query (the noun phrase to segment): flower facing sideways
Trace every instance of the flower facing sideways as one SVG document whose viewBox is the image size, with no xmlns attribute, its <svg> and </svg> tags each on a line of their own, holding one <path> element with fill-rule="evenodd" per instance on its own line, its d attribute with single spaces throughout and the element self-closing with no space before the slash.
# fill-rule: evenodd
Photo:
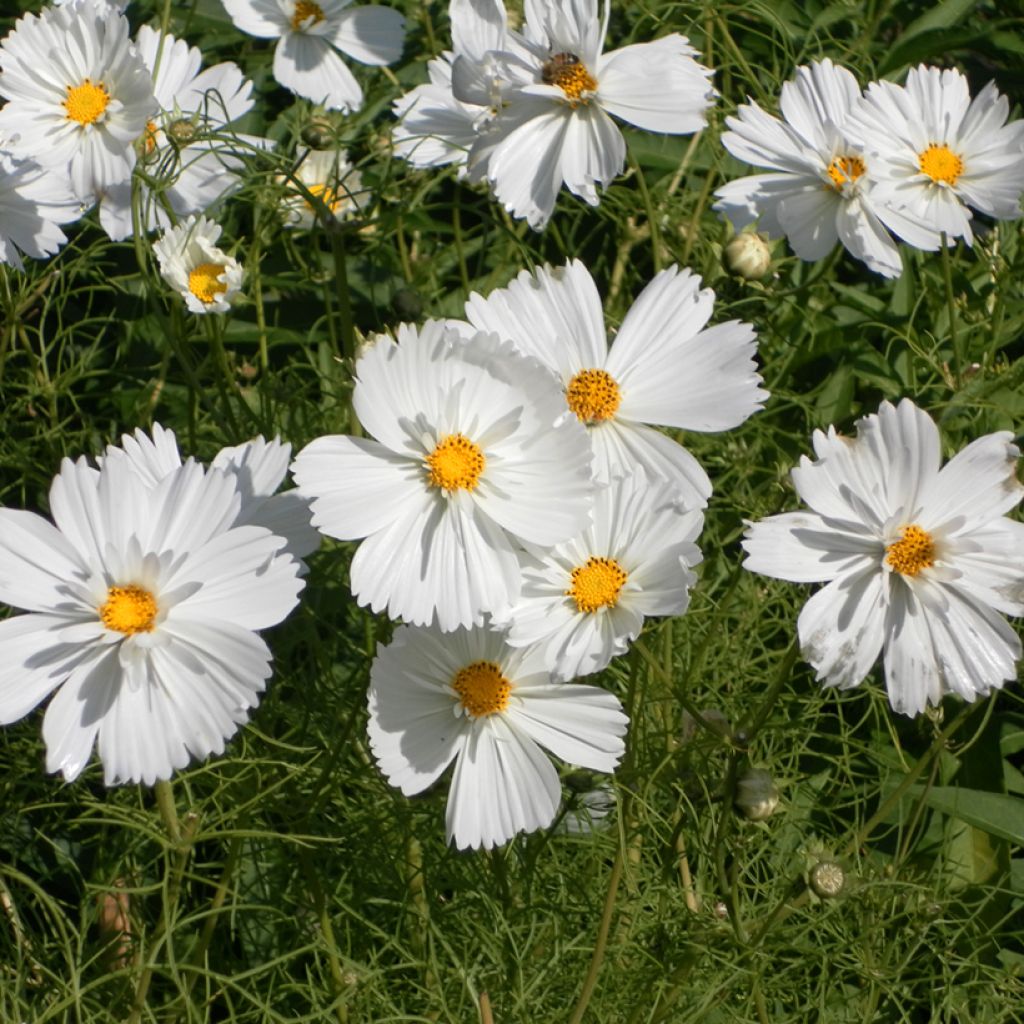
<svg viewBox="0 0 1024 1024">
<path fill-rule="evenodd" d="M 226 312 L 240 293 L 243 271 L 238 261 L 221 250 L 215 245 L 221 234 L 221 227 L 205 217 L 190 216 L 177 226 L 168 229 L 152 246 L 160 266 L 161 276 L 181 295 L 190 311 L 196 313 Z"/>
<path fill-rule="evenodd" d="M 368 197 L 362 187 L 361 176 L 349 161 L 346 151 L 341 149 L 319 150 L 299 150 L 293 177 L 279 176 L 278 181 L 285 189 L 282 205 L 285 223 L 289 227 L 311 230 L 316 223 L 319 215 L 340 221 L 356 214 Z"/>
<path fill-rule="evenodd" d="M 404 626 L 396 630 L 391 644 L 379 649 L 371 669 L 368 732 L 373 753 L 388 782 L 410 796 L 430 787 L 454 760 L 455 766 L 450 786 L 446 816 L 448 838 L 459 848 L 494 848 L 517 834 L 545 827 L 553 821 L 561 799 L 560 779 L 542 747 L 571 764 L 601 772 L 612 772 L 624 752 L 623 736 L 628 723 L 617 697 L 593 686 L 553 685 L 536 650 L 508 648 L 500 633 L 481 627 L 444 634 L 435 629 Z"/>
<path fill-rule="evenodd" d="M 999 612 L 1024 615 L 1024 525 L 1003 516 L 1020 501 L 1024 490 L 1014 474 L 1019 453 L 1009 432 L 992 433 L 972 442 L 942 468 L 938 430 L 931 418 L 906 398 L 896 407 L 884 402 L 878 413 L 860 420 L 856 439 L 843 438 L 832 428 L 814 433 L 815 462 L 805 458 L 792 474 L 796 489 L 812 511 L 774 515 L 749 527 L 744 544 L 747 568 L 779 579 L 827 584 L 810 598 L 799 616 L 798 631 L 803 653 L 825 685 L 846 688 L 860 684 L 882 652 L 889 699 L 894 709 L 913 716 L 951 692 L 970 702 L 1015 677 L 1015 662 L 1021 655 L 1021 641 Z"/>
<path fill-rule="evenodd" d="M 295 560 L 280 553 L 286 541 L 256 526 L 234 526 L 241 500 L 234 478 L 218 470 L 206 471 L 190 460 L 151 487 L 122 460 L 106 460 L 100 470 L 65 459 L 49 493 L 53 523 L 31 512 L 0 508 L 0 600 L 27 612 L 0 622 L 0 723 L 18 721 L 54 691 L 43 720 L 47 768 L 72 780 L 81 772 L 97 742 L 107 784 L 165 779 L 192 760 L 219 753 L 258 701 L 270 672 L 270 651 L 256 631 L 275 625 L 293 609 L 302 585 Z"/>
</svg>

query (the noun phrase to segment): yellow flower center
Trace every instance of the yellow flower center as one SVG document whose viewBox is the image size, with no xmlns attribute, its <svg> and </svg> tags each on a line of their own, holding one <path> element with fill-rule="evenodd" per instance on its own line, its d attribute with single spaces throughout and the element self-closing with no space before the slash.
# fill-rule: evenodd
<svg viewBox="0 0 1024 1024">
<path fill-rule="evenodd" d="M 827 173 L 836 191 L 841 191 L 845 184 L 854 182 L 866 172 L 866 166 L 863 160 L 856 156 L 844 156 L 833 159 L 828 168 Z"/>
<path fill-rule="evenodd" d="M 151 632 L 154 628 L 158 607 L 155 599 L 149 591 L 136 585 L 114 586 L 109 588 L 106 602 L 99 609 L 100 618 L 105 628 L 128 635 L 133 635 L 140 632 Z"/>
<path fill-rule="evenodd" d="M 291 20 L 291 26 L 296 31 L 300 31 L 303 27 L 303 22 L 312 17 L 313 21 L 309 24 L 315 24 L 324 20 L 324 14 L 320 5 L 312 0 L 297 0 Z"/>
<path fill-rule="evenodd" d="M 486 465 L 486 457 L 479 447 L 462 434 L 455 434 L 444 437 L 425 459 L 429 472 L 429 485 L 449 491 L 463 489 L 471 491 L 475 489 Z"/>
<path fill-rule="evenodd" d="M 621 590 L 628 578 L 628 574 L 624 571 L 616 560 L 600 557 L 590 557 L 584 565 L 576 567 L 571 574 L 572 586 L 564 593 L 575 601 L 579 612 L 592 613 L 603 607 L 614 607 L 617 603 Z"/>
<path fill-rule="evenodd" d="M 142 135 L 138 141 L 143 157 L 150 157 L 155 150 L 157 146 L 156 136 L 159 129 L 157 125 L 153 120 L 149 120 Z"/>
<path fill-rule="evenodd" d="M 94 124 L 101 118 L 110 102 L 111 97 L 103 83 L 95 83 L 87 77 L 79 86 L 67 86 L 67 96 L 64 102 L 67 118 L 84 126 Z"/>
<path fill-rule="evenodd" d="M 906 576 L 915 577 L 920 571 L 933 565 L 935 554 L 934 542 L 929 534 L 916 524 L 905 527 L 899 540 L 888 547 L 886 554 L 886 562 L 893 570 Z"/>
<path fill-rule="evenodd" d="M 328 207 L 332 213 L 336 213 L 338 209 L 343 203 L 344 197 L 340 195 L 338 187 L 324 184 L 315 184 L 307 186 L 309 192 L 324 203 Z M 315 209 L 314 205 L 307 200 L 306 204 L 311 210 Z"/>
<path fill-rule="evenodd" d="M 582 422 L 586 424 L 602 422 L 612 417 L 618 409 L 621 401 L 620 389 L 613 377 L 604 370 L 596 369 L 588 369 L 579 372 L 571 380 L 566 391 L 566 399 L 570 408 Z"/>
<path fill-rule="evenodd" d="M 504 677 L 499 666 L 489 661 L 479 661 L 462 668 L 455 676 L 451 685 L 459 696 L 461 705 L 467 713 L 476 718 L 503 711 L 507 708 L 512 687 L 508 680 Z"/>
<path fill-rule="evenodd" d="M 226 264 L 210 263 L 202 263 L 195 267 L 189 274 L 188 286 L 192 294 L 205 304 L 212 304 L 216 298 L 227 290 L 227 282 L 217 278 L 226 270 Z"/>
<path fill-rule="evenodd" d="M 575 54 L 564 52 L 554 55 L 541 66 L 541 78 L 544 83 L 559 87 L 574 104 L 580 102 L 583 92 L 593 92 L 597 87 L 597 82 L 590 74 L 585 66 Z"/>
<path fill-rule="evenodd" d="M 920 171 L 936 182 L 954 185 L 963 171 L 963 164 L 962 159 L 945 145 L 932 143 L 922 152 L 918 156 Z"/>
</svg>

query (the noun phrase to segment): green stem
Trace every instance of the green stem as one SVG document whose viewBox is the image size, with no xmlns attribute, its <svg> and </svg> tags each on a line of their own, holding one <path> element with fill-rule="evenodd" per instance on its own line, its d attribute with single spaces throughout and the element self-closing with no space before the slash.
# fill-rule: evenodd
<svg viewBox="0 0 1024 1024">
<path fill-rule="evenodd" d="M 661 254 L 662 250 L 660 230 L 658 223 L 658 215 L 653 203 L 642 168 L 634 155 L 629 153 L 629 163 L 633 167 L 644 210 L 649 224 L 653 267 L 655 272 L 662 270 L 662 261 Z"/>
<path fill-rule="evenodd" d="M 958 386 L 964 366 L 964 354 L 962 350 L 962 343 L 958 328 L 958 320 L 952 281 L 952 264 L 945 231 L 941 235 L 941 254 L 949 321 L 949 331 L 953 349 L 954 376 Z"/>
<path fill-rule="evenodd" d="M 339 320 L 342 354 L 348 366 L 352 367 L 355 355 L 355 339 L 350 290 L 347 275 L 347 266 L 344 239 L 344 227 L 332 226 L 329 231 L 335 270 L 335 281 L 338 303 L 337 315 Z"/>
</svg>

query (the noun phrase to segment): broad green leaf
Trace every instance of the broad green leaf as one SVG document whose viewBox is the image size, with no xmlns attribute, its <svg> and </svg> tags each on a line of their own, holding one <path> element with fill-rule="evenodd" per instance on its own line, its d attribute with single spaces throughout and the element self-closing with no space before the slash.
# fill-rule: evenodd
<svg viewBox="0 0 1024 1024">
<path fill-rule="evenodd" d="M 897 39 L 897 45 L 924 32 L 936 29 L 950 28 L 959 22 L 973 9 L 979 5 L 979 0 L 943 0 L 937 4 L 910 24 Z"/>
<path fill-rule="evenodd" d="M 925 801 L 931 808 L 959 819 L 990 834 L 1024 846 L 1024 799 L 1012 795 L 953 787 L 932 787 L 925 795 Z"/>
</svg>

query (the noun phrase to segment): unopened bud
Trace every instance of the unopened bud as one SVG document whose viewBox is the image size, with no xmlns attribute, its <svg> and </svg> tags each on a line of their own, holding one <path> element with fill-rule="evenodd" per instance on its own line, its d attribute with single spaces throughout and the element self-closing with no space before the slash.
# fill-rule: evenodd
<svg viewBox="0 0 1024 1024">
<path fill-rule="evenodd" d="M 770 247 L 761 235 L 751 232 L 745 232 L 735 236 L 724 248 L 724 259 L 727 269 L 732 273 L 746 280 L 759 280 L 767 274 L 771 266 L 772 258 Z"/>
<path fill-rule="evenodd" d="M 812 890 L 815 894 L 823 899 L 836 898 L 842 891 L 845 884 L 845 875 L 841 866 L 836 861 L 820 861 L 811 868 L 809 876 L 809 883 Z"/>
<path fill-rule="evenodd" d="M 165 133 L 173 143 L 179 146 L 185 146 L 195 141 L 198 135 L 197 125 L 191 119 L 184 118 L 173 121 L 167 128 Z"/>
<path fill-rule="evenodd" d="M 300 136 L 304 144 L 316 150 L 326 150 L 336 147 L 337 143 L 333 124 L 325 118 L 317 118 L 306 124 L 301 131 Z"/>
<path fill-rule="evenodd" d="M 737 782 L 734 803 L 737 809 L 749 819 L 755 821 L 764 821 L 773 814 L 779 804 L 779 794 L 770 774 L 763 769 L 749 769 Z"/>
</svg>

